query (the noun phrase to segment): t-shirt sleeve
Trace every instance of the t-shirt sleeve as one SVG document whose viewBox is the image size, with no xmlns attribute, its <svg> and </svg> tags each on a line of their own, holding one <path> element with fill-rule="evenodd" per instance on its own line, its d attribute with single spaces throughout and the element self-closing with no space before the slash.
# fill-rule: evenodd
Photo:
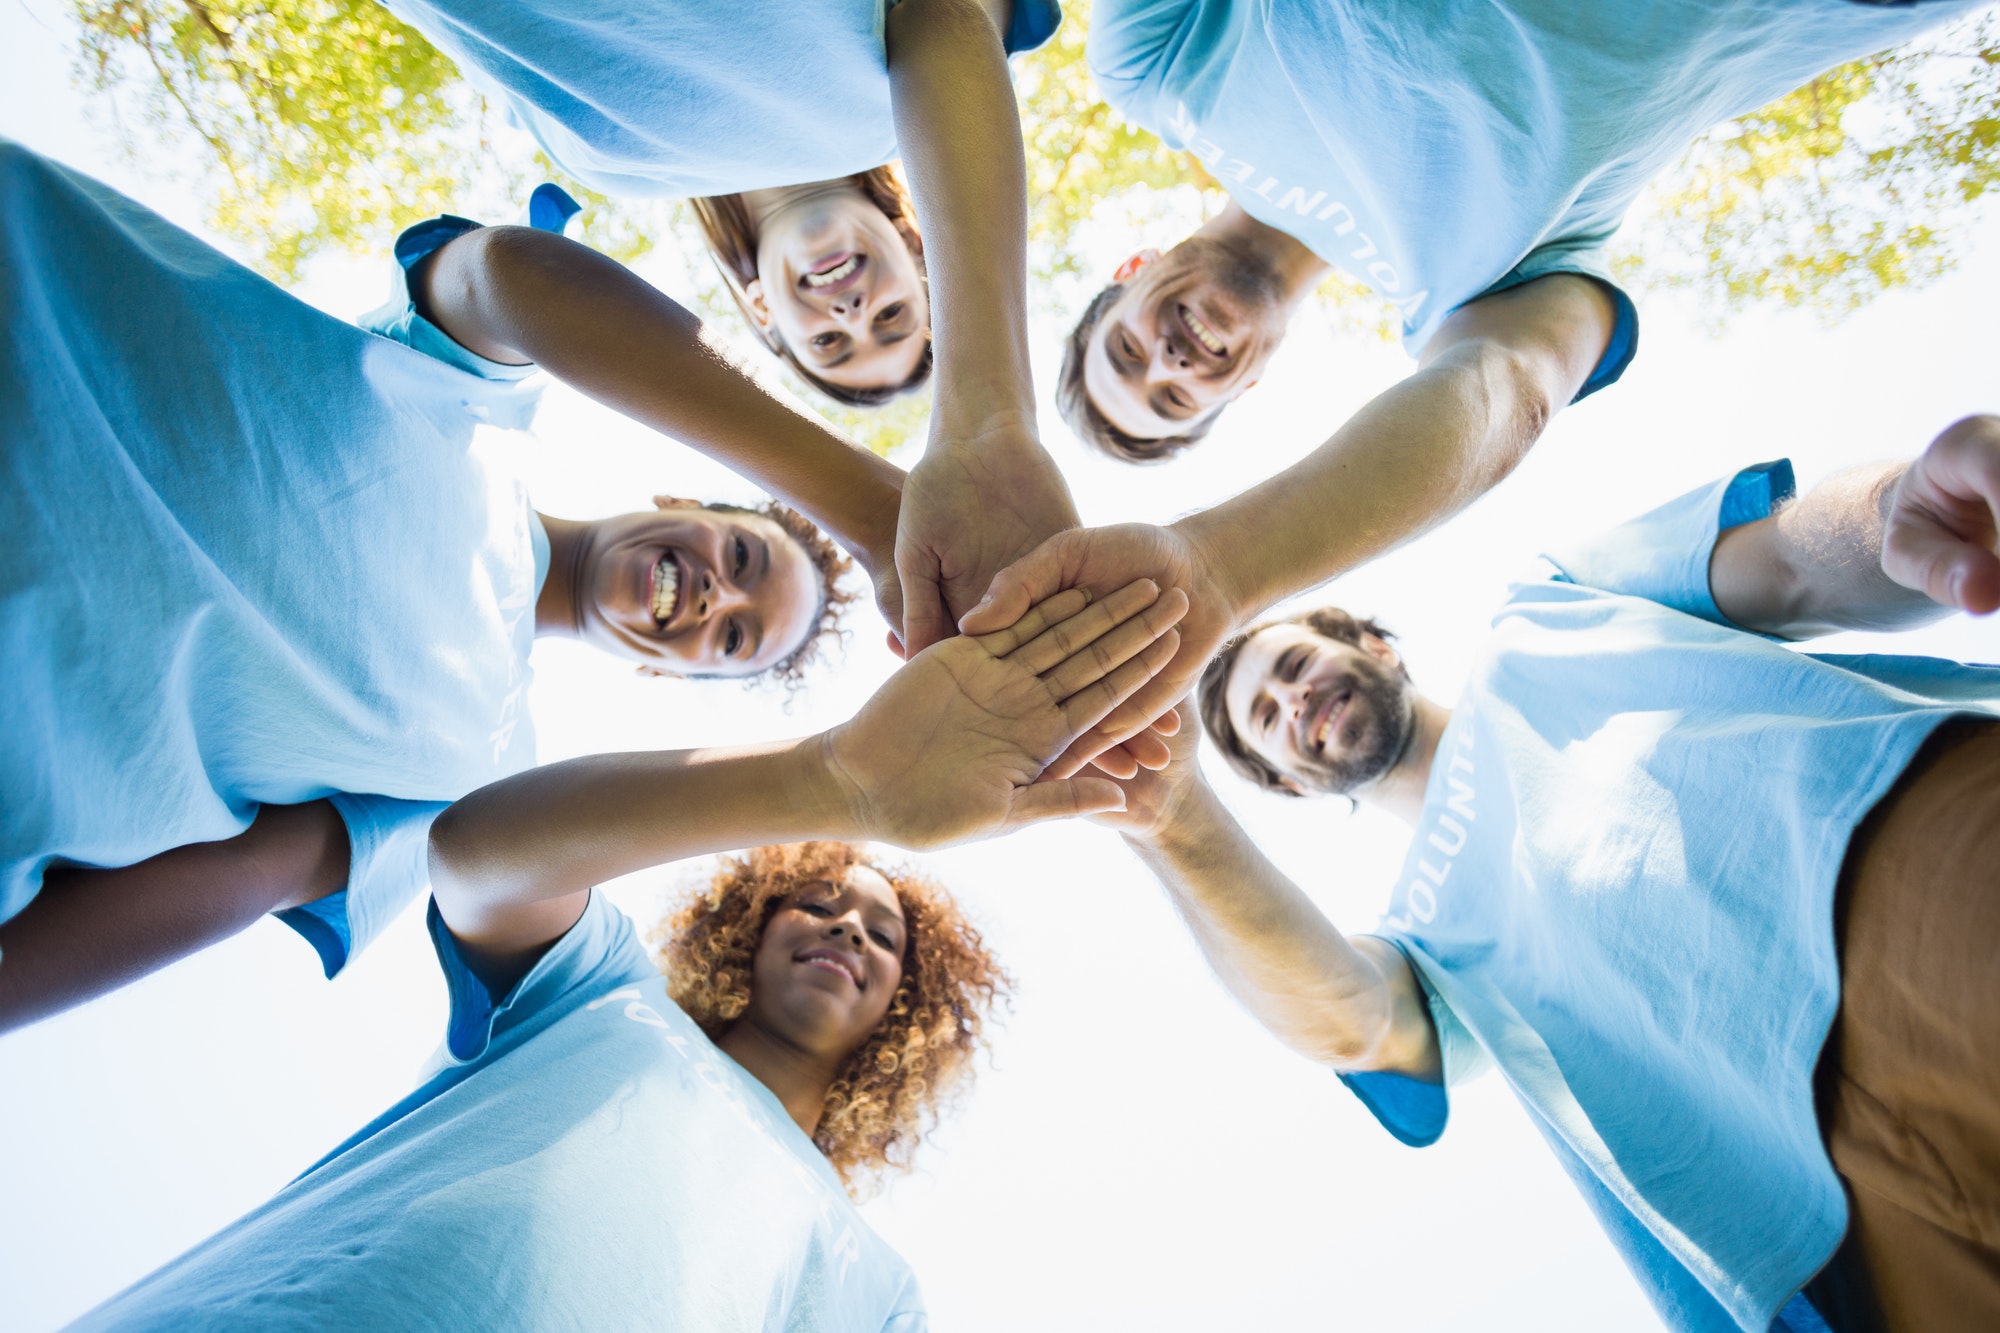
<svg viewBox="0 0 2000 1333">
<path fill-rule="evenodd" d="M 428 884 L 428 837 L 431 824 L 448 803 L 411 801 L 379 796 L 336 793 L 329 799 L 345 825 L 350 841 L 350 869 L 347 883 L 340 891 L 311 903 L 277 913 L 277 918 L 305 938 L 319 955 L 327 979 L 338 975 Z"/>
<path fill-rule="evenodd" d="M 392 250 L 397 263 L 393 292 L 388 302 L 358 319 L 359 326 L 467 373 L 513 391 L 482 400 L 483 414 L 496 425 L 518 428 L 526 427 L 539 403 L 540 387 L 524 385 L 539 370 L 535 365 L 494 362 L 467 349 L 418 312 L 411 283 L 414 266 L 453 239 L 485 225 L 447 213 L 412 225 L 399 234 Z M 531 194 L 524 225 L 559 234 L 581 208 L 573 198 L 554 184 L 543 184 Z"/>
<path fill-rule="evenodd" d="M 1184 30 L 1201 10 L 1200 0 L 1135 0 L 1114 6 L 1100 5 L 1092 14 L 1087 46 L 1087 65 L 1109 102 L 1130 113 L 1122 99 L 1145 85 L 1181 45 Z"/>
<path fill-rule="evenodd" d="M 1490 1057 L 1459 1019 L 1414 961 L 1411 965 L 1423 991 L 1439 1044 L 1444 1077 L 1439 1084 L 1392 1072 L 1373 1072 L 1337 1075 L 1392 1136 L 1409 1147 L 1428 1147 L 1443 1134 L 1449 1118 L 1449 1088 L 1476 1076 L 1491 1064 Z"/>
<path fill-rule="evenodd" d="M 1617 381 L 1637 354 L 1638 322 L 1635 304 L 1613 278 L 1606 253 L 1599 246 L 1556 242 L 1538 248 L 1499 281 L 1479 295 L 1493 295 L 1537 279 L 1559 273 L 1572 273 L 1595 280 L 1613 300 L 1615 310 L 1612 334 L 1594 369 L 1571 402 L 1578 401 Z"/>
<path fill-rule="evenodd" d="M 1691 492 L 1599 536 L 1545 556 L 1555 567 L 1561 580 L 1614 593 L 1640 597 L 1719 625 L 1736 628 L 1715 605 L 1709 583 L 1709 565 L 1715 543 L 1722 531 L 1766 517 L 1795 493 L 1795 478 L 1788 459 L 1755 465 Z"/>
<path fill-rule="evenodd" d="M 1010 56 L 1027 53 L 1045 44 L 1058 30 L 1063 16 L 1058 0 L 1014 0 L 1008 29 L 1003 38 L 1004 51 Z"/>
<path fill-rule="evenodd" d="M 452 1060 L 464 1064 L 482 1059 L 495 1044 L 517 1042 L 542 1029 L 575 1006 L 618 986 L 652 979 L 658 973 L 640 941 L 634 923 L 595 888 L 582 915 L 506 994 L 495 997 L 467 964 L 453 935 L 443 921 L 433 898 L 426 921 L 446 981 L 450 1005 L 445 1049 Z"/>
</svg>

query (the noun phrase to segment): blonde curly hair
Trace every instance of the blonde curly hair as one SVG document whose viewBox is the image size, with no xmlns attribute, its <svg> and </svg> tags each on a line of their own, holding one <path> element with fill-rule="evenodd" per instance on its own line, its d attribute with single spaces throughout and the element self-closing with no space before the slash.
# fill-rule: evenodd
<svg viewBox="0 0 2000 1333">
<path fill-rule="evenodd" d="M 974 1056 L 988 1045 L 985 1022 L 1011 998 L 1012 981 L 942 887 L 901 867 L 872 860 L 861 846 L 835 841 L 766 846 L 725 860 L 712 880 L 650 935 L 671 999 L 716 1041 L 749 1007 L 754 955 L 771 918 L 788 898 L 813 885 L 839 882 L 856 865 L 881 873 L 896 893 L 907 926 L 901 978 L 884 1020 L 842 1065 L 826 1097 L 814 1141 L 854 1197 L 866 1197 L 891 1174 L 910 1170 L 912 1156 L 942 1115 L 971 1084 Z"/>
</svg>

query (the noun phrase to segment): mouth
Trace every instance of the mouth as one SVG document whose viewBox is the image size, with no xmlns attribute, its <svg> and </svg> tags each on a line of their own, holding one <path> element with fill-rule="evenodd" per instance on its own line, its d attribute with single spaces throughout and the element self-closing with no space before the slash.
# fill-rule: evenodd
<svg viewBox="0 0 2000 1333">
<path fill-rule="evenodd" d="M 1323 757 L 1328 740 L 1333 736 L 1351 701 L 1351 691 L 1344 691 L 1331 697 L 1321 710 L 1309 735 L 1310 741 L 1315 754 Z"/>
<path fill-rule="evenodd" d="M 682 565 L 670 550 L 662 553 L 649 572 L 647 594 L 648 604 L 656 626 L 664 631 L 674 620 L 681 607 L 680 591 L 683 584 Z"/>
<path fill-rule="evenodd" d="M 851 960 L 836 950 L 824 947 L 820 947 L 795 955 L 794 962 L 815 967 L 843 976 L 855 985 L 858 990 L 863 988 L 863 982 L 858 969 Z"/>
<path fill-rule="evenodd" d="M 821 294 L 828 294 L 845 290 L 859 280 L 868 258 L 860 253 L 848 251 L 827 256 L 818 261 L 800 277 L 800 285 L 808 291 Z"/>
<path fill-rule="evenodd" d="M 1177 304 L 1176 311 L 1180 322 L 1192 341 L 1218 361 L 1228 361 L 1228 346 L 1214 329 L 1186 304 Z"/>
</svg>

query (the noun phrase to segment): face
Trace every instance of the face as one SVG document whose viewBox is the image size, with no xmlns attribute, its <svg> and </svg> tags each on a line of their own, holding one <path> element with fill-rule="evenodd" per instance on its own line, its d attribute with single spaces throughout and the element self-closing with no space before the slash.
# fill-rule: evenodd
<svg viewBox="0 0 2000 1333">
<path fill-rule="evenodd" d="M 767 924 L 754 958 L 750 1005 L 744 1017 L 804 1049 L 843 1058 L 861 1045 L 884 1019 L 901 979 L 907 927 L 897 895 L 887 880 L 872 868 L 851 867 L 841 881 L 814 886 L 786 899 Z"/>
<path fill-rule="evenodd" d="M 870 388 L 900 385 L 915 372 L 930 333 L 928 299 L 918 264 L 903 233 L 858 188 L 840 183 L 780 208 L 762 219 L 757 256 L 758 278 L 745 287 L 753 315 L 820 378 L 844 387 Z"/>
<path fill-rule="evenodd" d="M 1260 631 L 1243 644 L 1228 674 L 1224 700 L 1229 719 L 1244 746 L 1278 770 L 1299 793 L 1347 794 L 1383 776 L 1401 756 L 1415 725 L 1415 688 L 1401 672 L 1395 651 L 1379 638 L 1364 634 L 1360 648 L 1324 637 L 1300 625 L 1275 625 Z"/>
<path fill-rule="evenodd" d="M 1237 397 L 1255 381 L 1283 336 L 1289 316 L 1275 273 L 1254 258 L 1206 237 L 1191 237 L 1161 257 L 1136 256 L 1121 273 L 1131 272 L 1117 300 L 1101 316 L 1085 349 L 1084 388 L 1094 406 L 1117 428 L 1137 438 L 1156 439 L 1180 435 Z"/>
<path fill-rule="evenodd" d="M 795 650 L 814 628 L 820 593 L 819 575 L 805 549 L 779 526 L 760 515 L 703 509 L 685 501 L 661 500 L 659 512 L 619 516 L 593 524 L 580 568 L 579 599 L 583 637 L 599 648 L 637 661 L 643 670 L 658 674 L 748 676 L 767 670 Z"/>
</svg>

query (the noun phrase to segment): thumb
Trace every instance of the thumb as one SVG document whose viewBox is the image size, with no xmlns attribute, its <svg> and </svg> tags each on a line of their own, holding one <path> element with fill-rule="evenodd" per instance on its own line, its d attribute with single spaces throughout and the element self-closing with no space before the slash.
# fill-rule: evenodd
<svg viewBox="0 0 2000 1333">
<path fill-rule="evenodd" d="M 2000 558 L 1936 523 L 1905 522 L 1893 524 L 1884 544 L 1882 564 L 1885 573 L 1896 582 L 1927 595 L 1938 604 L 1978 614 L 1988 613 L 2000 606 Z"/>
<path fill-rule="evenodd" d="M 1059 534 L 1001 571 L 994 578 L 981 601 L 959 618 L 960 631 L 970 635 L 993 632 L 1014 624 L 1036 603 L 1061 591 L 1061 562 L 1056 546 L 1063 534 Z"/>
<path fill-rule="evenodd" d="M 940 591 L 934 580 L 904 578 L 903 583 L 903 613 L 901 637 L 906 659 L 955 633 Z"/>
<path fill-rule="evenodd" d="M 1007 822 L 1010 827 L 1051 819 L 1122 811 L 1125 807 L 1125 793 L 1117 783 L 1102 777 L 1076 777 L 1068 779 L 1038 782 L 1016 790 Z"/>
</svg>

